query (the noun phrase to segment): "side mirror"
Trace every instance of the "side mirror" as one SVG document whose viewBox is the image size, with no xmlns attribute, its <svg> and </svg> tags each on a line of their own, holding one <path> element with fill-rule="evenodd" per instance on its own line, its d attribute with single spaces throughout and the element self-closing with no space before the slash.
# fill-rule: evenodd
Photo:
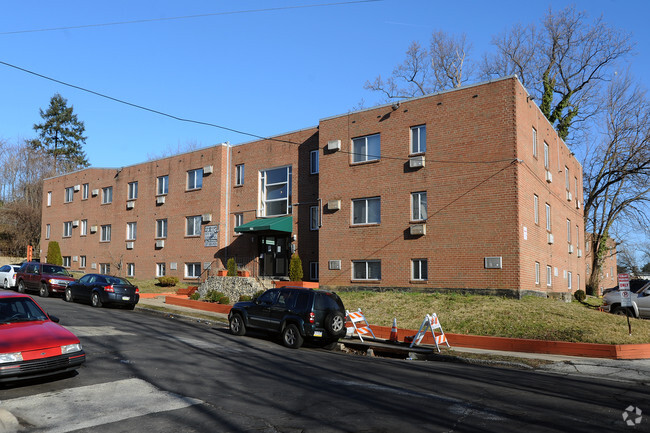
<svg viewBox="0 0 650 433">
<path fill-rule="evenodd" d="M 60 319 L 56 316 L 48 314 L 49 317 L 51 321 L 56 322 L 54 323 L 59 323 Z"/>
</svg>

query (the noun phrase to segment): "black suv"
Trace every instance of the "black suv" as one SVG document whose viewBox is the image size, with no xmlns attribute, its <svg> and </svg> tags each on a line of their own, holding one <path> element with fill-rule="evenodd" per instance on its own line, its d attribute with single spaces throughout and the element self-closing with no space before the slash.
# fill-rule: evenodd
<svg viewBox="0 0 650 433">
<path fill-rule="evenodd" d="M 321 347 L 332 348 L 338 339 L 346 334 L 345 319 L 345 309 L 339 296 L 332 292 L 300 288 L 283 287 L 268 290 L 252 302 L 238 302 L 232 308 L 229 314 L 230 331 L 236 335 L 244 335 L 247 329 L 256 329 L 280 334 L 282 343 L 289 348 L 299 348 L 305 338 Z"/>
</svg>

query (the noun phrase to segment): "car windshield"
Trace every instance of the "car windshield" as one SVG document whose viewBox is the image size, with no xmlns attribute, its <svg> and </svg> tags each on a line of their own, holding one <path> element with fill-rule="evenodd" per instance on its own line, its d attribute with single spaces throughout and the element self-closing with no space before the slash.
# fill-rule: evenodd
<svg viewBox="0 0 650 433">
<path fill-rule="evenodd" d="M 0 324 L 4 324 L 17 322 L 36 321 L 41 321 L 49 319 L 31 298 L 13 298 L 11 299 L 0 299 Z"/>
<path fill-rule="evenodd" d="M 66 269 L 60 266 L 52 265 L 43 265 L 43 272 L 44 274 L 53 275 L 59 275 L 70 276 Z"/>
<path fill-rule="evenodd" d="M 131 285 L 131 283 L 127 280 L 122 278 L 111 276 L 106 276 L 105 279 L 106 280 L 108 284 L 115 285 Z"/>
</svg>

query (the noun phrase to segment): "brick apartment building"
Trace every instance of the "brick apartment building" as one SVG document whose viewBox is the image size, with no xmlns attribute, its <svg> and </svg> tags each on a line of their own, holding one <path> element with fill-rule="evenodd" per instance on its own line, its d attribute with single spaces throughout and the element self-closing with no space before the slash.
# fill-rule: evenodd
<svg viewBox="0 0 650 433">
<path fill-rule="evenodd" d="M 51 240 L 59 241 L 65 265 L 74 270 L 97 271 L 142 278 L 171 274 L 190 282 L 223 267 L 230 256 L 256 276 L 286 277 L 291 252 L 299 252 L 307 279 L 318 280 L 323 287 L 446 289 L 563 292 L 584 288 L 585 272 L 581 166 L 515 77 L 510 77 L 320 120 L 319 126 L 234 146 L 224 144 L 119 169 L 91 168 L 45 180 L 44 187 L 42 241 L 43 251 Z"/>
</svg>

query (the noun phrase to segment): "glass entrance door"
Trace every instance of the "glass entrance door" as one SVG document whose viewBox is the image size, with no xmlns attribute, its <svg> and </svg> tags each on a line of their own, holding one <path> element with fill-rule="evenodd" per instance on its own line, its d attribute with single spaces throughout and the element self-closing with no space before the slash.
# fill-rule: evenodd
<svg viewBox="0 0 650 433">
<path fill-rule="evenodd" d="M 290 256 L 290 241 L 288 236 L 259 235 L 260 267 L 260 275 L 265 276 L 287 276 Z"/>
</svg>

